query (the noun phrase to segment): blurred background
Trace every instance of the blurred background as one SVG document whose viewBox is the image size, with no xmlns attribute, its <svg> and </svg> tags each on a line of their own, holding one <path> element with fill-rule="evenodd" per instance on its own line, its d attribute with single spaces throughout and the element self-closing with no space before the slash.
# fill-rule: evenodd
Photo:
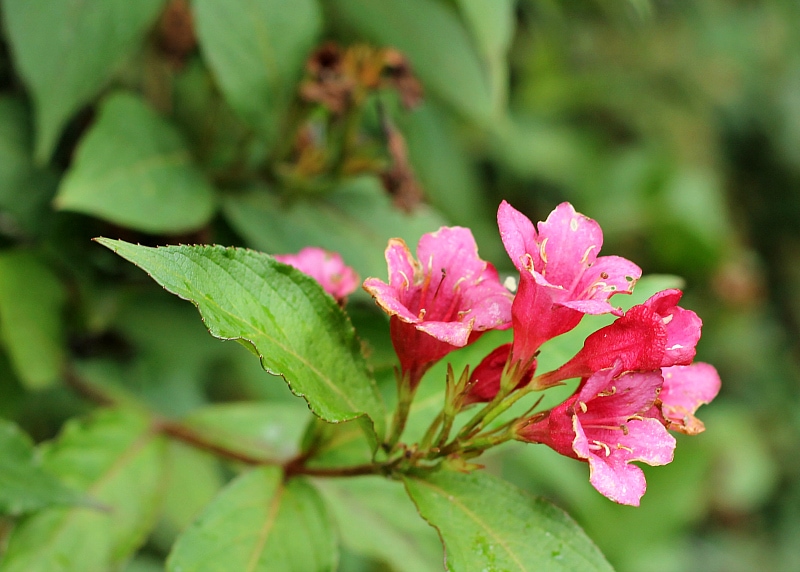
<svg viewBox="0 0 800 572">
<path fill-rule="evenodd" d="M 285 387 L 264 375 L 245 351 L 207 336 L 193 307 L 164 293 L 142 273 L 89 240 L 100 235 L 146 244 L 220 243 L 279 253 L 316 245 L 339 251 L 362 276 L 386 277 L 382 251 L 388 237 L 401 236 L 411 243 L 444 223 L 473 228 L 483 257 L 510 273 L 493 217 L 503 198 L 536 221 L 565 199 L 602 224 L 605 253 L 629 257 L 650 274 L 680 276 L 685 290 L 684 304 L 705 320 L 697 359 L 715 364 L 724 382 L 720 397 L 698 413 L 708 430 L 698 437 L 680 438 L 674 464 L 647 471 L 649 488 L 640 508 L 616 506 L 589 487 L 586 468 L 541 447 L 511 447 L 489 466 L 517 485 L 549 498 L 575 517 L 619 571 L 701 571 L 797 570 L 800 559 L 800 399 L 800 3 L 786 1 L 718 0 L 363 0 L 222 2 L 213 0 L 42 2 L 34 8 L 22 0 L 3 0 L 0 72 L 0 415 L 15 420 L 39 440 L 52 437 L 66 419 L 92 407 L 68 386 L 72 374 L 169 415 L 181 416 L 210 401 L 292 399 Z M 392 358 L 385 322 L 362 291 L 347 305 L 377 373 L 391 385 Z M 129 570 L 154 570 L 192 511 L 178 499 Z M 353 544 L 343 556 L 341 570 L 390 570 Z M 196 486 L 193 503 L 212 497 L 224 477 L 213 474 Z"/>
</svg>

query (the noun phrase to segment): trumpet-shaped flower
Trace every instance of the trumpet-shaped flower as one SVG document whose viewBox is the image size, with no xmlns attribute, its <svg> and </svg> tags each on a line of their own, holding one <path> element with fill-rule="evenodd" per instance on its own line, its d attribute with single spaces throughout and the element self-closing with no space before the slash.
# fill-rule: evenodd
<svg viewBox="0 0 800 572">
<path fill-rule="evenodd" d="M 569 361 L 557 370 L 543 375 L 538 381 L 540 386 L 546 387 L 565 379 L 577 377 L 586 377 L 599 370 L 613 366 L 619 360 L 624 370 L 638 371 L 657 370 L 663 367 L 690 364 L 695 356 L 695 347 L 700 337 L 702 322 L 695 313 L 677 306 L 682 294 L 679 290 L 672 289 L 658 292 L 643 304 L 635 306 L 614 322 L 588 336 L 582 349 Z"/>
<path fill-rule="evenodd" d="M 569 203 L 560 204 L 537 229 L 527 217 L 503 200 L 498 211 L 498 223 L 502 240 L 509 256 L 520 273 L 519 288 L 514 301 L 512 316 L 515 335 L 513 352 L 516 360 L 526 361 L 532 359 L 539 347 L 546 341 L 575 327 L 584 314 L 621 313 L 607 301 L 616 293 L 630 293 L 641 274 L 641 269 L 630 261 L 616 256 L 597 257 L 603 242 L 602 231 L 596 222 L 575 211 Z"/>
<path fill-rule="evenodd" d="M 559 453 L 588 463 L 590 468 L 590 483 L 602 494 L 618 503 L 637 506 L 647 487 L 642 469 L 630 462 L 639 461 L 652 465 L 663 465 L 672 461 L 676 442 L 659 419 L 652 416 L 656 399 L 663 382 L 660 372 L 622 372 L 621 363 L 612 368 L 599 371 L 584 381 L 575 394 L 543 416 L 536 416 L 518 426 L 516 438 L 529 442 L 546 444 Z"/>
<path fill-rule="evenodd" d="M 358 274 L 350 267 L 345 264 L 340 254 L 315 247 L 307 247 L 302 249 L 296 254 L 285 254 L 273 255 L 276 260 L 294 267 L 318 281 L 326 292 L 330 294 L 339 301 L 343 301 L 346 297 L 357 289 L 359 281 Z"/>
<path fill-rule="evenodd" d="M 409 375 L 413 386 L 432 364 L 450 352 L 475 340 L 483 331 L 510 327 L 512 295 L 501 284 L 495 267 L 478 257 L 477 246 L 469 229 L 458 227 L 442 227 L 438 231 L 424 235 L 418 243 L 416 261 L 402 239 L 391 239 L 385 253 L 389 271 L 389 282 L 385 283 L 377 278 L 369 278 L 364 283 L 364 287 L 390 316 L 391 339 L 404 373 Z"/>
</svg>

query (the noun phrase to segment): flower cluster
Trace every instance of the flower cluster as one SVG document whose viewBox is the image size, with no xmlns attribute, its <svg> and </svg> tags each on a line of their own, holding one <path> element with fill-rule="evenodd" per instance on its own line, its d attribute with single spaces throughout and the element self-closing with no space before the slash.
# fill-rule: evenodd
<svg viewBox="0 0 800 572">
<path fill-rule="evenodd" d="M 695 435 L 705 428 L 694 414 L 700 405 L 711 402 L 721 387 L 716 370 L 708 364 L 693 362 L 702 324 L 697 314 L 678 305 L 683 293 L 673 289 L 661 291 L 625 312 L 610 303 L 611 296 L 632 291 L 642 272 L 634 263 L 618 256 L 598 256 L 604 239 L 599 225 L 564 202 L 537 226 L 505 201 L 498 208 L 498 228 L 507 253 L 520 275 L 515 295 L 504 287 L 494 266 L 480 259 L 474 239 L 468 228 L 444 227 L 420 238 L 415 258 L 402 240 L 392 239 L 386 251 L 389 281 L 368 277 L 363 286 L 390 317 L 391 339 L 399 360 L 399 405 L 387 450 L 394 450 L 401 435 L 410 402 L 425 371 L 450 352 L 471 343 L 487 330 L 513 328 L 513 342 L 496 347 L 470 372 L 466 370 L 457 383 L 451 371 L 448 375 L 445 409 L 415 450 L 429 460 L 445 455 L 466 457 L 508 439 L 547 445 L 559 453 L 589 464 L 591 484 L 602 494 L 621 504 L 638 505 L 646 487 L 643 471 L 633 461 L 659 466 L 671 462 L 676 442 L 669 430 Z M 589 335 L 575 356 L 553 371 L 538 372 L 537 356 L 544 343 L 575 328 L 585 314 L 613 314 L 616 321 Z M 579 379 L 575 392 L 562 403 L 546 411 L 533 410 L 498 427 L 487 425 L 524 395 L 558 385 L 569 379 Z M 449 443 L 452 417 L 476 405 L 484 404 Z M 439 439 L 433 438 L 440 422 Z"/>
</svg>

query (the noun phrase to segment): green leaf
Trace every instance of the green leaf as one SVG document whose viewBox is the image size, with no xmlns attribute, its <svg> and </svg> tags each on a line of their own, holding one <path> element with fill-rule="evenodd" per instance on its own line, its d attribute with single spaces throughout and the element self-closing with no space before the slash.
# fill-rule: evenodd
<svg viewBox="0 0 800 572">
<path fill-rule="evenodd" d="M 179 132 L 156 114 L 149 106 L 131 94 L 121 92 L 112 95 L 103 102 L 96 122 L 81 142 L 74 163 L 61 184 L 55 201 L 58 208 L 90 214 L 120 225 L 151 233 L 180 233 L 196 229 L 206 223 L 215 212 L 214 190 L 194 164 Z"/>
<path fill-rule="evenodd" d="M 355 479 L 321 479 L 316 483 L 335 519 L 343 545 L 352 551 L 384 562 L 397 572 L 437 572 L 442 570 L 442 547 L 434 531 L 419 516 L 400 483 L 380 477 L 362 477 Z"/>
<path fill-rule="evenodd" d="M 233 570 L 245 572 L 333 571 L 336 564 L 336 544 L 331 523 L 317 492 L 304 479 L 293 479 L 284 483 L 282 472 L 277 467 L 262 467 L 249 472 L 232 481 L 208 506 L 199 517 L 176 542 L 167 562 L 167 570 L 171 572 L 216 572 L 222 570 Z"/>
<path fill-rule="evenodd" d="M 293 96 L 307 56 L 314 44 L 321 27 L 321 15 L 316 0 L 295 0 L 288 2 L 281 0 L 194 0 L 194 13 L 200 47 L 228 102 L 250 125 L 267 135 L 274 135 L 285 108 Z"/>
<path fill-rule="evenodd" d="M 35 455 L 32 441 L 13 423 L 0 419 L 0 513 L 17 516 L 24 513 L 33 512 L 52 505 L 86 504 L 86 500 L 82 495 L 66 486 L 42 468 L 40 461 Z"/>
<path fill-rule="evenodd" d="M 347 264 L 351 265 L 362 277 L 375 276 L 385 279 L 387 271 L 383 252 L 390 238 L 397 237 L 404 238 L 413 249 L 422 234 L 438 229 L 445 221 L 430 210 L 421 207 L 413 216 L 396 210 L 376 179 L 364 177 L 349 181 L 323 199 L 300 200 L 286 205 L 275 195 L 262 188 L 239 195 L 232 195 L 225 200 L 223 207 L 226 217 L 234 228 L 254 247 L 272 253 L 296 252 L 305 246 L 317 246 L 339 252 Z"/>
<path fill-rule="evenodd" d="M 63 285 L 50 269 L 33 254 L 25 251 L 6 251 L 0 255 L 0 335 L 16 372 L 22 382 L 30 389 L 40 389 L 51 385 L 60 378 L 60 370 L 65 355 L 62 336 L 62 312 L 66 297 Z"/>
<path fill-rule="evenodd" d="M 404 481 L 408 492 L 418 507 L 420 513 L 439 533 L 445 546 L 445 557 L 448 570 L 458 571 L 485 570 L 523 571 L 545 570 L 560 571 L 613 570 L 598 549 L 574 521 L 565 513 L 544 499 L 534 497 L 501 480 L 479 471 L 466 474 L 444 469 L 424 475 L 404 477 Z"/>
<path fill-rule="evenodd" d="M 337 20 L 342 20 L 366 38 L 380 45 L 393 46 L 406 54 L 415 72 L 425 86 L 461 113 L 480 123 L 487 123 L 492 117 L 492 96 L 487 72 L 483 67 L 471 41 L 456 13 L 435 0 L 386 0 L 379 2 L 372 0 L 330 0 L 327 4 L 335 15 Z"/>
<path fill-rule="evenodd" d="M 48 159 L 67 120 L 82 106 L 89 102 L 108 80 L 123 61 L 136 51 L 163 5 L 163 0 L 83 0 L 79 2 L 65 2 L 61 0 L 42 0 L 32 4 L 26 0 L 3 0 L 4 18 L 17 68 L 33 93 L 36 109 L 37 138 L 36 157 L 40 163 Z"/>
<path fill-rule="evenodd" d="M 99 242 L 144 270 L 168 291 L 194 303 L 198 308 L 211 334 L 221 339 L 233 339 L 249 342 L 267 371 L 285 378 L 295 394 L 305 397 L 311 408 L 319 417 L 331 422 L 342 422 L 366 415 L 371 421 L 378 441 L 382 438 L 385 424 L 383 403 L 361 352 L 360 344 L 346 315 L 331 297 L 325 293 L 316 281 L 293 268 L 277 262 L 270 256 L 249 250 L 214 246 L 175 246 L 152 248 L 101 238 Z"/>
<path fill-rule="evenodd" d="M 3 564 L 3 572 L 104 572 L 120 566 L 144 540 L 157 515 L 159 488 L 163 475 L 163 442 L 152 430 L 148 419 L 130 411 L 116 410 L 102 410 L 87 420 L 74 420 L 68 424 L 58 439 L 43 449 L 43 467 L 77 489 L 85 492 L 99 503 L 100 507 L 49 508 L 22 520 L 12 532 Z"/>
<path fill-rule="evenodd" d="M 0 208 L 7 219 L 0 224 L 0 232 L 13 236 L 24 235 L 40 229 L 51 211 L 49 202 L 56 188 L 57 178 L 52 172 L 36 167 L 33 163 L 32 151 L 33 143 L 27 108 L 21 100 L 9 97 L 0 97 Z"/>
<path fill-rule="evenodd" d="M 515 0 L 493 0 L 489 2 L 482 0 L 457 0 L 458 5 L 474 38 L 476 39 L 480 52 L 489 71 L 492 94 L 492 100 L 497 111 L 502 112 L 505 107 L 508 88 L 508 76 L 507 53 L 510 46 L 514 31 L 515 19 Z"/>
<path fill-rule="evenodd" d="M 289 402 L 271 403 L 235 403 L 217 404 L 198 409 L 183 419 L 183 424 L 204 435 L 206 439 L 220 446 L 245 454 L 266 459 L 286 459 L 299 453 L 299 443 L 306 425 L 313 418 L 304 403 L 294 400 Z M 357 432 L 363 437 L 363 430 Z"/>
</svg>

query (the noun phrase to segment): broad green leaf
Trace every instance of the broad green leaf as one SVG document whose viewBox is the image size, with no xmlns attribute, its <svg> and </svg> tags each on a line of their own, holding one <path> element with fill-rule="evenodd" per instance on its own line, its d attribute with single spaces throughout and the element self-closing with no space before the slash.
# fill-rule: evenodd
<svg viewBox="0 0 800 572">
<path fill-rule="evenodd" d="M 379 442 L 385 429 L 384 407 L 362 354 L 359 342 L 346 315 L 331 297 L 325 293 L 316 281 L 291 267 L 278 263 L 270 256 L 249 250 L 214 246 L 174 246 L 151 248 L 103 238 L 99 242 L 144 270 L 168 291 L 194 303 L 198 308 L 209 331 L 219 339 L 235 339 L 244 342 L 256 352 L 267 371 L 285 378 L 294 393 L 304 397 L 317 415 L 330 422 L 341 422 L 366 415 L 370 419 Z"/>
<path fill-rule="evenodd" d="M 400 483 L 380 477 L 362 477 L 343 479 L 319 479 L 316 483 L 336 522 L 343 545 L 354 552 L 385 562 L 395 572 L 438 572 L 442 570 L 442 548 L 434 530 L 421 519 Z"/>
<path fill-rule="evenodd" d="M 8 97 L 0 97 L 0 210 L 8 219 L 3 222 L 2 233 L 14 235 L 25 235 L 41 228 L 48 219 L 47 215 L 51 210 L 49 201 L 56 188 L 57 178 L 53 173 L 34 165 L 32 155 L 33 143 L 27 108 L 20 99 Z"/>
<path fill-rule="evenodd" d="M 492 100 L 497 111 L 502 112 L 505 106 L 508 88 L 508 74 L 507 53 L 510 46 L 514 30 L 515 18 L 515 0 L 493 0 L 489 2 L 482 0 L 456 0 L 463 16 L 478 45 L 481 54 L 489 71 L 492 94 Z"/>
<path fill-rule="evenodd" d="M 204 508 L 216 495 L 224 484 L 218 460 L 212 455 L 178 441 L 171 441 L 168 445 L 166 483 L 164 487 L 163 507 L 160 516 L 160 520 L 149 540 L 165 551 L 169 550 L 177 538 L 192 522 Z"/>
<path fill-rule="evenodd" d="M 289 458 L 299 452 L 299 443 L 306 425 L 314 418 L 303 403 L 295 400 L 289 402 L 271 403 L 251 402 L 216 404 L 198 409 L 183 419 L 183 424 L 204 435 L 209 440 L 218 445 L 255 457 L 277 460 Z M 359 427 L 358 432 L 362 438 L 364 433 Z"/>
<path fill-rule="evenodd" d="M 67 120 L 94 97 L 124 60 L 136 51 L 163 5 L 163 0 L 83 0 L 79 2 L 66 2 L 62 0 L 42 0 L 32 3 L 26 0 L 3 0 L 4 18 L 16 65 L 33 94 L 36 107 L 37 142 L 36 157 L 39 162 L 45 162 L 49 157 Z"/>
<path fill-rule="evenodd" d="M 461 113 L 480 123 L 487 123 L 492 115 L 492 95 L 488 76 L 463 25 L 455 12 L 436 0 L 330 0 L 327 4 L 337 19 L 343 21 L 366 38 L 378 44 L 397 48 L 407 55 L 415 72 L 425 86 Z"/>
<path fill-rule="evenodd" d="M 264 467 L 250 471 L 231 482 L 207 507 L 199 517 L 176 542 L 167 562 L 167 570 L 171 572 L 214 572 L 232 570 L 244 572 L 334 571 L 337 559 L 335 539 L 330 519 L 316 490 L 303 479 L 294 479 L 284 482 L 281 470 L 276 467 Z"/>
<path fill-rule="evenodd" d="M 52 270 L 31 253 L 17 250 L 0 253 L 0 335 L 19 379 L 30 389 L 39 389 L 51 385 L 60 378 L 60 370 L 64 357 L 62 313 L 66 295 L 63 285 Z"/>
<path fill-rule="evenodd" d="M 35 456 L 33 442 L 13 423 L 0 419 L 0 513 L 14 515 L 32 512 L 54 505 L 87 504 L 85 497 L 64 485 L 55 477 L 43 469 L 39 458 Z"/>
<path fill-rule="evenodd" d="M 193 230 L 205 224 L 213 214 L 215 207 L 213 188 L 194 164 L 180 133 L 134 95 L 121 92 L 112 95 L 103 102 L 96 122 L 81 142 L 74 163 L 61 184 L 55 201 L 58 208 L 90 214 L 120 225 L 151 233 L 178 233 Z"/>
<path fill-rule="evenodd" d="M 488 570 L 521 571 L 611 571 L 610 566 L 598 549 L 574 521 L 565 513 L 544 499 L 531 496 L 513 486 L 482 471 L 464 473 L 443 469 L 436 472 L 418 476 L 408 476 L 403 478 L 408 492 L 416 504 L 420 513 L 439 533 L 445 547 L 445 559 L 448 570 L 457 571 Z"/>
<path fill-rule="evenodd" d="M 262 188 L 239 195 L 230 195 L 225 201 L 223 207 L 226 217 L 234 228 L 254 247 L 272 253 L 296 252 L 305 246 L 318 246 L 341 253 L 346 263 L 352 266 L 362 277 L 375 276 L 386 280 L 387 272 L 384 252 L 389 238 L 397 237 L 404 238 L 413 250 L 421 234 L 436 230 L 446 222 L 430 210 L 421 207 L 415 215 L 403 214 L 393 207 L 389 198 L 376 179 L 365 177 L 350 181 L 323 199 L 298 200 L 292 203 L 284 203 L 275 195 Z"/>
<path fill-rule="evenodd" d="M 194 13 L 200 47 L 225 96 L 233 108 L 254 127 L 266 135 L 274 135 L 283 111 L 293 96 L 307 56 L 314 44 L 321 27 L 321 15 L 316 0 L 295 0 L 288 2 L 281 0 L 194 0 Z"/>
<path fill-rule="evenodd" d="M 76 489 L 83 491 L 97 502 L 100 507 L 49 508 L 22 520 L 12 532 L 3 564 L 2 572 L 104 572 L 120 566 L 144 540 L 157 515 L 160 486 L 163 475 L 163 442 L 152 429 L 148 419 L 132 412 L 120 410 L 101 410 L 89 419 L 71 421 L 56 441 L 47 445 L 43 451 L 43 467 Z"/>
</svg>

